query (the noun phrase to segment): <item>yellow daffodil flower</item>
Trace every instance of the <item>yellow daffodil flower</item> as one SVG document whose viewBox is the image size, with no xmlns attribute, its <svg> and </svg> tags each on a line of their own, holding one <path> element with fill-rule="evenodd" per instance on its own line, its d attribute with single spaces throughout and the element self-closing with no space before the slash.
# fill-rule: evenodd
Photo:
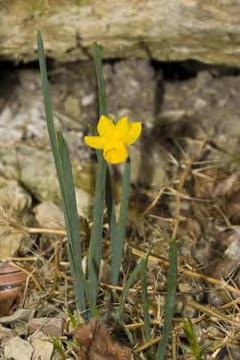
<svg viewBox="0 0 240 360">
<path fill-rule="evenodd" d="M 142 124 L 139 122 L 135 122 L 131 123 L 128 121 L 128 117 L 122 117 L 115 123 L 106 115 L 101 116 L 97 126 L 97 129 L 99 136 L 85 136 L 84 139 L 85 143 L 89 146 L 96 149 L 102 149 L 104 158 L 108 163 L 115 164 L 121 163 L 126 161 L 128 156 L 127 146 L 135 142 L 139 137 L 141 133 L 142 128 Z"/>
</svg>

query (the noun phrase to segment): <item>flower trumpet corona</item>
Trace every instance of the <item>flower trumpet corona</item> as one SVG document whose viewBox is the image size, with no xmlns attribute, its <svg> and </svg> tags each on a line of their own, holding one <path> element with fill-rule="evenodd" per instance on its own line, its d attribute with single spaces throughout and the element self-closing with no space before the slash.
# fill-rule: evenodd
<svg viewBox="0 0 240 360">
<path fill-rule="evenodd" d="M 134 122 L 130 123 L 128 120 L 128 117 L 123 117 L 119 119 L 115 124 L 112 119 L 102 114 L 98 123 L 97 127 L 97 131 L 100 136 L 85 136 L 84 139 L 85 143 L 89 146 L 96 149 L 102 149 L 104 158 L 108 163 L 115 164 L 121 163 L 126 161 L 128 156 L 127 145 L 133 144 L 139 137 L 141 133 L 142 127 L 141 122 Z"/>
</svg>

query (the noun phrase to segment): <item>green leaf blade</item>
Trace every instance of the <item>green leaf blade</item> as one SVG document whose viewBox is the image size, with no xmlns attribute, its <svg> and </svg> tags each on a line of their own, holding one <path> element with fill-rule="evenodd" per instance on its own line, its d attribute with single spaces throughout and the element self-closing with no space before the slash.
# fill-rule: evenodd
<svg viewBox="0 0 240 360">
<path fill-rule="evenodd" d="M 68 239 L 68 253 L 71 273 L 73 277 L 75 295 L 78 306 L 81 311 L 86 311 L 86 307 L 85 294 L 83 284 L 85 279 L 82 269 L 82 259 L 80 237 L 80 227 L 76 204 L 75 192 L 71 168 L 67 147 L 61 133 L 57 135 L 54 124 L 52 108 L 49 87 L 47 72 L 46 61 L 42 37 L 40 32 L 38 32 L 37 37 L 38 54 L 44 102 L 44 105 L 48 131 L 58 179 L 63 205 L 66 228 Z"/>
<path fill-rule="evenodd" d="M 106 114 L 106 109 L 105 90 L 105 84 L 103 72 L 102 59 L 101 52 L 102 54 L 101 47 L 96 41 L 94 44 L 94 59 L 96 72 L 98 88 L 99 102 L 99 116 Z"/>
<path fill-rule="evenodd" d="M 131 273 L 123 287 L 122 294 L 117 311 L 117 317 L 118 321 L 122 322 L 123 313 L 124 311 L 124 307 L 126 302 L 126 298 L 128 294 L 130 288 L 136 279 L 142 271 L 145 259 L 142 259 L 136 266 L 132 272 Z"/>
</svg>

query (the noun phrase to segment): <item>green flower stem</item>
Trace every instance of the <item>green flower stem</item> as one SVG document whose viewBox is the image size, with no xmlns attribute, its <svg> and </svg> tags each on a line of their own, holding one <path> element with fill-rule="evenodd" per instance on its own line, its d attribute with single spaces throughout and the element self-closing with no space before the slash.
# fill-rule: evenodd
<svg viewBox="0 0 240 360">
<path fill-rule="evenodd" d="M 115 213 L 115 205 L 112 188 L 110 171 L 108 165 L 106 165 L 106 174 L 102 173 L 101 177 L 106 175 L 105 198 L 107 209 L 110 232 L 111 248 L 111 278 L 114 285 L 118 285 L 121 263 L 123 255 L 125 235 L 126 231 L 127 215 L 128 203 L 131 181 L 131 163 L 129 158 L 124 167 L 122 185 L 122 197 L 120 207 L 120 212 L 119 221 L 117 224 Z M 99 101 L 99 116 L 106 114 L 105 86 L 101 56 L 101 47 L 95 42 L 94 51 L 94 56 L 98 87 Z M 98 149 L 97 153 L 98 161 L 106 163 L 101 153 Z"/>
<path fill-rule="evenodd" d="M 97 301 L 99 281 L 99 273 L 102 251 L 102 232 L 104 211 L 105 197 L 105 189 L 106 175 L 107 165 L 105 161 L 100 161 L 98 165 L 99 167 L 97 173 L 96 187 L 94 204 L 93 215 L 93 224 L 92 226 L 90 243 L 88 255 L 88 273 L 89 279 L 91 286 L 92 297 L 95 305 Z"/>
<path fill-rule="evenodd" d="M 97 150 L 98 166 L 96 182 L 95 193 L 94 205 L 93 212 L 93 224 L 92 226 L 90 242 L 88 254 L 88 278 L 90 283 L 92 296 L 95 306 L 97 301 L 99 282 L 99 272 L 102 253 L 102 232 L 104 212 L 105 202 L 105 189 L 107 168 L 107 164 L 103 158 L 101 151 Z M 96 73 L 97 77 L 99 100 L 99 110 L 100 116 L 105 113 L 105 88 L 102 65 L 101 56 L 101 48 L 96 42 L 94 45 L 94 57 Z"/>
<path fill-rule="evenodd" d="M 112 284 L 117 285 L 119 280 L 119 276 L 124 249 L 124 244 L 126 232 L 127 216 L 128 204 L 129 196 L 131 181 L 131 163 L 129 158 L 124 166 L 124 169 L 122 181 L 122 197 L 120 206 L 120 210 L 119 221 L 117 225 L 116 223 L 115 216 L 111 216 L 110 230 L 111 244 L 111 253 L 112 275 Z M 111 209 L 112 215 L 114 210 Z"/>
</svg>

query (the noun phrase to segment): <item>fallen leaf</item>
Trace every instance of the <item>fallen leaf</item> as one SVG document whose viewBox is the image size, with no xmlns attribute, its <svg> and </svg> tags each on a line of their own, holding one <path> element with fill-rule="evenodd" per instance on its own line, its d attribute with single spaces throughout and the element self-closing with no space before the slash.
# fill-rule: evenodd
<svg viewBox="0 0 240 360">
<path fill-rule="evenodd" d="M 6 328 L 0 325 L 0 342 L 1 344 L 7 340 L 8 340 L 12 337 L 15 337 L 16 334 L 14 334 L 13 330 Z"/>
<path fill-rule="evenodd" d="M 239 171 L 232 174 L 222 181 L 218 183 L 213 192 L 213 196 L 216 197 L 223 196 L 227 196 L 231 194 L 233 190 L 234 187 L 239 180 L 240 178 L 240 173 Z"/>
<path fill-rule="evenodd" d="M 113 340 L 105 327 L 99 320 L 93 319 L 88 323 L 79 325 L 75 331 L 74 336 L 76 340 L 79 345 L 78 356 L 77 360 L 132 360 L 133 356 L 130 350 L 126 347 Z"/>
<path fill-rule="evenodd" d="M 52 336 L 61 336 L 63 335 L 63 331 L 64 319 L 59 317 L 60 318 L 35 318 L 30 321 L 29 326 L 29 333 L 33 333 L 37 330 L 39 330 L 43 333 Z"/>
<path fill-rule="evenodd" d="M 26 321 L 26 323 L 30 319 L 34 312 L 33 310 L 25 309 L 19 309 L 11 315 L 9 316 L 1 317 L 0 319 L 0 323 L 5 324 L 13 323 L 18 322 Z"/>
<path fill-rule="evenodd" d="M 7 341 L 4 347 L 4 351 L 5 359 L 18 360 L 32 360 L 33 348 L 29 342 L 18 337 L 14 337 Z"/>
<path fill-rule="evenodd" d="M 51 360 L 53 351 L 54 348 L 52 343 L 50 342 L 48 337 L 46 335 L 39 331 L 38 331 L 29 337 L 29 340 L 32 346 L 34 351 L 31 360 Z"/>
</svg>

